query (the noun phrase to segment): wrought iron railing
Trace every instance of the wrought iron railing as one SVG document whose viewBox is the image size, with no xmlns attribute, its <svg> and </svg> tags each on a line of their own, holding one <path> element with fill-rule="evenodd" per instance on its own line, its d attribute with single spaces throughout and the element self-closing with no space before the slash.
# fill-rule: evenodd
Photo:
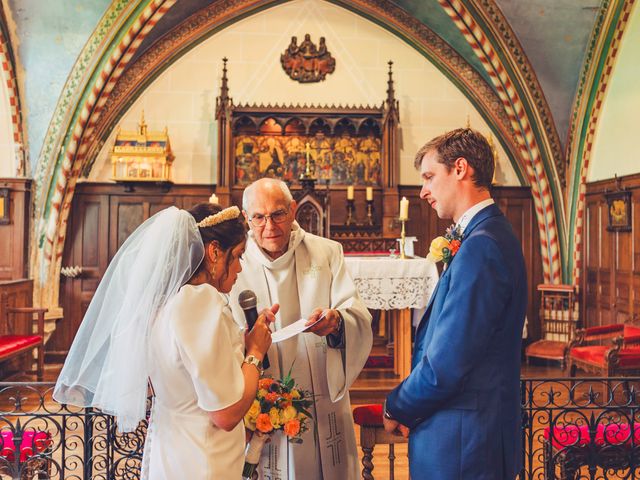
<svg viewBox="0 0 640 480">
<path fill-rule="evenodd" d="M 523 379 L 521 383 L 523 406 L 523 425 L 524 467 L 519 480 L 544 479 L 640 479 L 640 411 L 638 386 L 640 378 L 620 378 L 532 379 Z"/>
<path fill-rule="evenodd" d="M 59 404 L 52 399 L 53 383 L 0 383 L 0 479 L 24 480 L 29 479 L 65 479 L 78 480 L 137 479 L 140 475 L 140 468 L 147 423 L 142 421 L 136 431 L 124 434 L 117 431 L 114 418 L 91 408 L 78 408 Z"/>
<path fill-rule="evenodd" d="M 522 432 L 524 465 L 518 480 L 565 479 L 640 479 L 640 378 L 579 378 L 575 379 L 525 379 L 521 380 L 523 428 Z M 146 427 L 144 421 L 135 432 L 124 434 L 118 432 L 113 418 L 95 410 L 60 405 L 51 398 L 53 383 L 0 383 L 0 479 L 24 480 L 29 479 L 139 479 Z"/>
</svg>

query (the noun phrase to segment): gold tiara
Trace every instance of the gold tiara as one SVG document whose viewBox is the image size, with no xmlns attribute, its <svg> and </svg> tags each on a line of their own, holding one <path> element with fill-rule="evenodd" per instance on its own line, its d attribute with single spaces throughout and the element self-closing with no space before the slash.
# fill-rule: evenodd
<svg viewBox="0 0 640 480">
<path fill-rule="evenodd" d="M 201 221 L 197 223 L 197 227 L 201 228 L 210 227 L 229 220 L 238 218 L 240 214 L 240 210 L 237 206 L 233 206 L 224 209 L 217 213 L 209 216 L 205 218 Z"/>
</svg>

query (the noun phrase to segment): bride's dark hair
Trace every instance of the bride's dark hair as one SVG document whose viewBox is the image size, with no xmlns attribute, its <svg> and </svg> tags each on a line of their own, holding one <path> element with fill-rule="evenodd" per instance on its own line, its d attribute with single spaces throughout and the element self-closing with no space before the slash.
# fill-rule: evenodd
<svg viewBox="0 0 640 480">
<path fill-rule="evenodd" d="M 205 246 L 214 241 L 222 250 L 226 252 L 226 258 L 225 269 L 228 269 L 231 258 L 228 252 L 241 243 L 246 240 L 248 228 L 244 215 L 240 214 L 237 218 L 228 220 L 209 227 L 198 227 L 203 242 Z M 206 203 L 202 203 L 196 205 L 187 211 L 194 217 L 196 224 L 209 216 L 218 213 L 224 209 L 219 204 Z M 204 262 L 198 270 L 199 271 L 204 266 Z"/>
<path fill-rule="evenodd" d="M 214 240 L 223 250 L 227 250 L 236 246 L 246 239 L 248 227 L 244 217 L 241 213 L 237 218 L 228 220 L 209 227 L 198 228 L 204 244 L 206 245 Z M 206 203 L 199 203 L 187 211 L 196 219 L 196 224 L 209 216 L 218 213 L 224 209 L 219 204 Z"/>
</svg>

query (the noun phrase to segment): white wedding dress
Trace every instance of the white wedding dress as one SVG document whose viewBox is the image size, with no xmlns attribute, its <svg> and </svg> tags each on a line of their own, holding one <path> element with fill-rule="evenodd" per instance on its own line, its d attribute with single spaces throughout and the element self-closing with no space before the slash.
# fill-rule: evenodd
<svg viewBox="0 0 640 480">
<path fill-rule="evenodd" d="M 208 284 L 195 286 L 185 285 L 169 301 L 151 328 L 150 337 L 150 377 L 155 395 L 143 458 L 142 479 L 155 480 L 187 480 L 240 479 L 243 466 L 245 439 L 243 422 L 239 423 L 230 433 L 217 427 L 209 420 L 208 412 L 224 409 L 241 399 L 244 389 L 244 380 L 241 370 L 244 355 L 243 326 L 235 322 L 228 306 L 228 299 Z"/>
</svg>

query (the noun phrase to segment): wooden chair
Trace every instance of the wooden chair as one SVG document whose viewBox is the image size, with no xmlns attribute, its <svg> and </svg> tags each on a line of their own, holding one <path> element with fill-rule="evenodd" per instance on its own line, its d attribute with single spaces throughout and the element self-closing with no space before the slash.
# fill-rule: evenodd
<svg viewBox="0 0 640 480">
<path fill-rule="evenodd" d="M 547 360 L 557 361 L 564 369 L 568 347 L 574 338 L 578 320 L 578 313 L 574 285 L 551 285 L 543 284 L 538 286 L 541 296 L 539 317 L 542 331 L 541 339 L 534 342 L 525 348 L 525 355 L 528 363 L 531 358 L 539 358 Z"/>
<path fill-rule="evenodd" d="M 44 315 L 48 309 L 25 307 L 18 308 L 10 306 L 8 296 L 3 293 L 0 297 L 0 362 L 6 361 L 25 354 L 30 354 L 31 350 L 36 350 L 36 370 L 29 373 L 36 373 L 38 382 L 43 380 L 44 364 Z M 33 332 L 34 315 L 37 321 L 37 331 Z M 16 321 L 21 317 L 24 321 Z"/>
<path fill-rule="evenodd" d="M 388 433 L 384 430 L 382 418 L 382 405 L 379 404 L 361 406 L 354 408 L 353 413 L 354 422 L 360 427 L 360 444 L 363 451 L 362 468 L 362 478 L 366 480 L 374 480 L 372 472 L 374 468 L 373 461 L 373 452 L 375 445 L 382 444 L 389 445 L 389 479 L 394 480 L 394 464 L 395 458 L 394 445 L 397 443 L 408 443 L 406 438 Z"/>
<path fill-rule="evenodd" d="M 575 339 L 570 345 L 567 356 L 567 363 L 570 376 L 574 377 L 578 368 L 587 372 L 609 377 L 621 376 L 640 375 L 640 328 L 630 325 L 618 324 L 595 327 L 577 330 Z"/>
</svg>

